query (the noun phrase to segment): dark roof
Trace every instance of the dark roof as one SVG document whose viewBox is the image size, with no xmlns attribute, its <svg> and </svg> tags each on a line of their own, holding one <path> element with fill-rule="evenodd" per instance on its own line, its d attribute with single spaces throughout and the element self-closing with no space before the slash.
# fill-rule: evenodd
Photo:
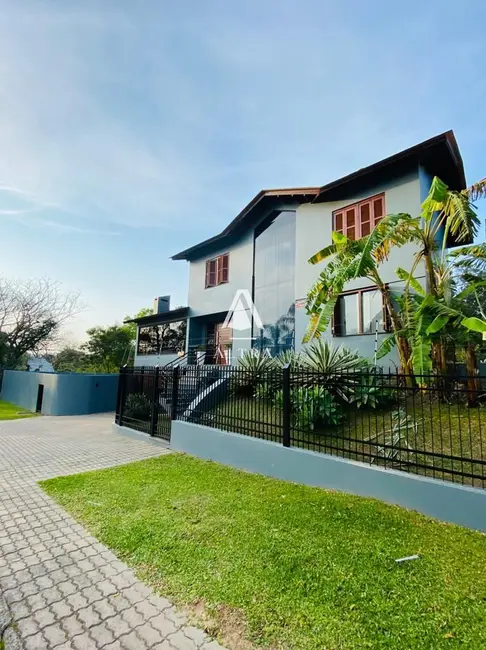
<svg viewBox="0 0 486 650">
<path fill-rule="evenodd" d="M 379 177 L 383 179 L 388 176 L 392 177 L 398 173 L 416 169 L 418 164 L 422 165 L 432 176 L 437 176 L 455 190 L 465 189 L 466 183 L 462 158 L 453 131 L 450 130 L 389 157 L 325 185 L 321 189 L 314 202 L 334 201 L 342 198 L 363 186 L 369 184 Z"/>
<path fill-rule="evenodd" d="M 222 247 L 245 230 L 273 207 L 277 207 L 282 197 L 286 197 L 297 203 L 331 201 L 345 199 L 364 188 L 416 169 L 420 163 L 432 176 L 438 176 L 453 189 L 460 190 L 466 187 L 463 162 L 452 130 L 441 134 L 323 186 L 315 187 L 262 190 L 252 200 L 222 232 L 173 256 L 173 260 L 191 260 L 201 256 L 217 243 Z"/>
<path fill-rule="evenodd" d="M 152 314 L 148 316 L 126 320 L 125 323 L 137 323 L 137 325 L 153 325 L 184 320 L 188 315 L 189 307 L 178 307 L 180 308 L 157 314 Z"/>
<path fill-rule="evenodd" d="M 305 188 L 291 188 L 281 189 L 261 190 L 221 233 L 180 252 L 173 256 L 172 260 L 192 259 L 198 256 L 205 248 L 219 243 L 222 247 L 231 237 L 236 236 L 247 228 L 249 221 L 253 222 L 260 216 L 276 205 L 281 202 L 281 198 L 285 197 L 293 202 L 298 203 L 309 202 L 318 195 L 320 187 L 307 187 Z"/>
</svg>

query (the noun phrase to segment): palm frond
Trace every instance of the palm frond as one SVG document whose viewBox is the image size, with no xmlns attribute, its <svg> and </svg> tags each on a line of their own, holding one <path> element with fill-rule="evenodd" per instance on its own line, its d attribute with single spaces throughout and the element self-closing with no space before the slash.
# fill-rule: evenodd
<svg viewBox="0 0 486 650">
<path fill-rule="evenodd" d="M 428 195 L 422 204 L 422 212 L 421 216 L 425 223 L 429 223 L 433 220 L 439 225 L 446 224 L 446 231 L 454 235 L 457 241 L 464 241 L 473 238 L 477 233 L 480 223 L 475 209 L 467 192 L 457 192 L 452 190 L 442 181 L 437 177 L 433 177 Z"/>
<path fill-rule="evenodd" d="M 397 344 L 397 336 L 399 336 L 399 333 L 393 333 L 384 338 L 381 342 L 377 350 L 377 359 L 381 359 L 391 352 L 395 348 Z"/>
<path fill-rule="evenodd" d="M 307 343 L 312 340 L 320 337 L 323 332 L 327 329 L 331 320 L 337 300 L 337 297 L 330 297 L 327 302 L 323 302 L 317 311 L 311 313 L 308 325 L 302 341 L 303 343 Z"/>
<path fill-rule="evenodd" d="M 421 335 L 415 335 L 412 340 L 412 364 L 415 375 L 424 375 L 432 373 L 431 343 L 429 338 Z M 419 385 L 424 383 L 419 380 Z"/>
<path fill-rule="evenodd" d="M 486 197 L 486 177 L 480 181 L 472 185 L 462 192 L 466 193 L 470 200 L 474 201 L 480 198 Z"/>
<path fill-rule="evenodd" d="M 462 325 L 469 330 L 482 333 L 486 332 L 486 321 L 475 317 L 469 317 L 462 320 Z"/>
<path fill-rule="evenodd" d="M 447 199 L 449 189 L 447 185 L 436 176 L 434 176 L 427 196 L 422 205 L 422 217 L 426 222 L 430 221 L 436 212 L 441 212 Z"/>
<path fill-rule="evenodd" d="M 477 213 L 468 196 L 461 192 L 455 192 L 449 190 L 447 198 L 442 209 L 450 233 L 456 237 L 457 241 L 466 241 L 471 239 L 477 235 L 480 226 L 480 222 Z"/>
<path fill-rule="evenodd" d="M 387 260 L 392 247 L 401 247 L 410 241 L 415 239 L 417 229 L 419 225 L 419 219 L 411 217 L 408 213 L 398 213 L 385 216 L 375 227 L 370 236 L 372 247 L 372 254 L 377 263 L 381 263 Z"/>
<path fill-rule="evenodd" d="M 308 263 L 315 265 L 335 254 L 336 254 L 337 250 L 336 244 L 332 244 L 322 249 L 315 254 L 310 258 L 309 257 Z"/>
<path fill-rule="evenodd" d="M 443 329 L 450 319 L 450 316 L 443 314 L 439 314 L 430 324 L 426 329 L 426 333 L 428 336 L 436 333 Z"/>
<path fill-rule="evenodd" d="M 408 289 L 408 285 L 412 287 L 415 292 L 422 296 L 425 296 L 425 291 L 420 283 L 412 274 L 408 272 L 404 269 L 399 266 L 395 271 L 395 272 L 399 279 L 406 282 L 407 287 Z"/>
</svg>

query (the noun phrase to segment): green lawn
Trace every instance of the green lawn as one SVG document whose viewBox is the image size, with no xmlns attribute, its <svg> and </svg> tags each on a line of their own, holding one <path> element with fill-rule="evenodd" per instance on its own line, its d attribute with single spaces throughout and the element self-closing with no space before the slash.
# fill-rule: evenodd
<svg viewBox="0 0 486 650">
<path fill-rule="evenodd" d="M 35 417 L 37 414 L 26 410 L 21 407 L 9 403 L 4 401 L 0 400 L 0 420 L 12 420 L 22 418 Z"/>
<path fill-rule="evenodd" d="M 476 650 L 486 647 L 486 535 L 431 520 L 423 516 L 375 501 L 252 475 L 178 454 L 174 454 L 117 468 L 43 481 L 42 487 L 153 586 L 180 606 L 188 605 L 205 618 L 207 628 L 232 648 L 248 648 L 238 642 L 234 632 L 265 648 L 303 650 L 344 650 L 368 648 L 420 649 L 465 648 Z M 421 559 L 398 565 L 394 559 L 418 553 Z"/>
</svg>

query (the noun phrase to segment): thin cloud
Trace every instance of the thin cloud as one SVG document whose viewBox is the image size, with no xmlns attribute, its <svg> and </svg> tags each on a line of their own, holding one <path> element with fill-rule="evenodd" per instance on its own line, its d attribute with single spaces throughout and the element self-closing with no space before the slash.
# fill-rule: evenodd
<svg viewBox="0 0 486 650">
<path fill-rule="evenodd" d="M 27 224 L 36 227 L 43 227 L 52 229 L 60 233 L 74 233 L 90 235 L 117 236 L 121 233 L 118 232 L 93 229 L 89 228 L 85 228 L 61 222 L 45 219 L 37 219 Z"/>
<path fill-rule="evenodd" d="M 9 209 L 0 209 L 0 215 L 5 216 L 11 216 L 25 214 L 39 211 L 40 210 L 44 208 L 33 207 L 31 208 Z"/>
</svg>

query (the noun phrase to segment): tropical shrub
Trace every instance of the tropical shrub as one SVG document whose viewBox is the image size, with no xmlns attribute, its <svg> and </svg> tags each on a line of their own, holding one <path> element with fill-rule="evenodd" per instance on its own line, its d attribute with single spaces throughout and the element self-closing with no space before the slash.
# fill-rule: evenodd
<svg viewBox="0 0 486 650">
<path fill-rule="evenodd" d="M 362 370 L 367 369 L 369 365 L 367 360 L 360 356 L 357 351 L 354 351 L 342 345 L 334 346 L 332 342 L 325 341 L 321 339 L 317 339 L 307 346 L 300 355 L 302 366 L 307 368 L 312 369 L 324 374 L 334 374 L 346 372 L 356 372 Z"/>
<path fill-rule="evenodd" d="M 259 400 L 264 401 L 273 401 L 275 397 L 275 393 L 276 389 L 274 384 L 271 382 L 265 382 L 260 384 L 255 387 L 254 393 L 254 397 Z"/>
<path fill-rule="evenodd" d="M 319 424 L 326 425 L 336 425 L 340 423 L 344 416 L 342 407 L 328 391 L 322 386 L 314 386 L 310 387 L 300 387 L 292 390 L 290 395 L 291 401 L 291 406 L 297 425 L 303 428 L 314 430 L 315 426 Z"/>
<path fill-rule="evenodd" d="M 368 362 L 356 352 L 342 345 L 336 346 L 329 342 L 317 339 L 304 349 L 300 356 L 300 365 L 302 372 L 296 372 L 292 380 L 300 385 L 309 386 L 316 384 L 323 387 L 337 399 L 349 402 L 361 378 L 360 374 L 370 368 Z"/>
<path fill-rule="evenodd" d="M 292 350 L 285 350 L 280 353 L 275 359 L 275 363 L 276 367 L 281 368 L 288 366 L 292 369 L 297 368 L 301 366 L 301 353 L 297 353 Z"/>
<path fill-rule="evenodd" d="M 151 409 L 151 403 L 149 399 L 146 395 L 139 393 L 129 394 L 125 401 L 124 413 L 127 417 L 139 420 L 147 421 L 150 419 Z"/>
<path fill-rule="evenodd" d="M 238 360 L 237 368 L 241 371 L 237 373 L 237 387 L 240 391 L 254 393 L 256 387 L 268 381 L 272 381 L 272 375 L 268 372 L 276 367 L 275 360 L 266 354 L 256 350 L 249 350 L 242 355 Z"/>
<path fill-rule="evenodd" d="M 343 420 L 344 416 L 342 406 L 324 387 L 315 385 L 308 387 L 300 387 L 291 389 L 290 396 L 291 411 L 296 425 L 300 428 L 305 429 L 314 430 L 317 425 L 337 425 Z M 274 399 L 274 404 L 276 408 L 283 409 L 283 392 L 281 389 L 276 392 Z"/>
<path fill-rule="evenodd" d="M 372 373 L 361 376 L 350 397 L 349 401 L 357 406 L 357 408 L 370 408 L 375 409 L 390 403 L 394 398 L 392 389 L 388 386 L 384 385 L 384 382 L 379 379 L 380 375 Z"/>
</svg>

